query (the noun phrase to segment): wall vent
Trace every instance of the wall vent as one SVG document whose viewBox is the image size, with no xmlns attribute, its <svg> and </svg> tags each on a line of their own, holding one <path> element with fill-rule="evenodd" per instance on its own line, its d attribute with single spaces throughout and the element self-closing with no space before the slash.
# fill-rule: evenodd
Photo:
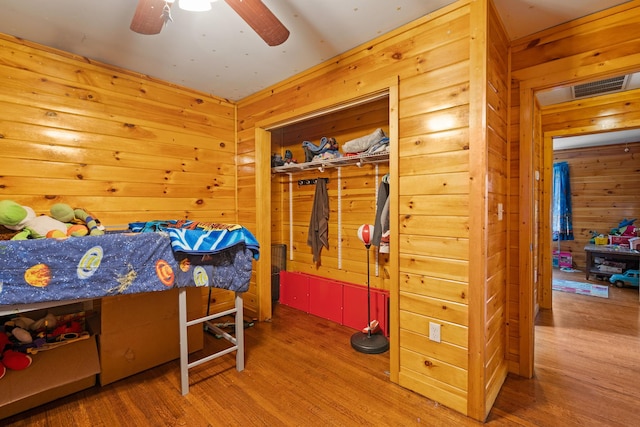
<svg viewBox="0 0 640 427">
<path fill-rule="evenodd" d="M 572 94 L 574 99 L 578 99 L 622 91 L 626 89 L 628 78 L 627 74 L 626 76 L 621 76 L 578 85 L 572 87 Z"/>
</svg>

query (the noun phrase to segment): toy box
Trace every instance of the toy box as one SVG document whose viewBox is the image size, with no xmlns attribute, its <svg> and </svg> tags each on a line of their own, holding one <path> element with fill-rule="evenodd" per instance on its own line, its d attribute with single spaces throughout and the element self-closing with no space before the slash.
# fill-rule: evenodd
<svg viewBox="0 0 640 427">
<path fill-rule="evenodd" d="M 602 272 L 606 273 L 610 273 L 617 274 L 622 273 L 626 267 L 626 263 L 612 261 L 608 260 L 604 260 L 601 264 L 597 265 L 597 269 Z"/>
<path fill-rule="evenodd" d="M 635 236 L 627 236 L 613 235 L 609 235 L 609 244 L 612 245 L 629 245 L 629 240 Z"/>
<path fill-rule="evenodd" d="M 553 267 L 568 268 L 572 268 L 572 256 L 570 252 L 560 252 L 558 257 L 558 251 L 554 249 L 552 259 L 553 257 Z"/>
</svg>

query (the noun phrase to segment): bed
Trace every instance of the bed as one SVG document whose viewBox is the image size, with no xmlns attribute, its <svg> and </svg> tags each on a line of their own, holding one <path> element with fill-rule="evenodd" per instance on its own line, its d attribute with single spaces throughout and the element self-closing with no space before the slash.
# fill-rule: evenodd
<svg viewBox="0 0 640 427">
<path fill-rule="evenodd" d="M 39 239 L 19 241 L 5 240 L 0 243 L 0 316 L 64 303 L 127 294 L 162 291 L 177 287 L 179 303 L 181 386 L 183 396 L 189 391 L 188 369 L 236 350 L 236 370 L 244 370 L 244 347 L 242 293 L 248 290 L 253 268 L 252 262 L 259 259 L 259 244 L 248 230 L 239 225 L 170 220 L 131 223 L 127 232 L 109 232 L 101 236 L 88 236 L 61 240 L 53 239 Z M 224 289 L 235 292 L 234 308 L 193 320 L 187 321 L 186 298 L 186 287 L 204 286 Z M 202 322 L 232 343 L 231 347 L 194 362 L 188 363 L 187 327 Z M 215 328 L 211 320 L 228 315 L 235 315 L 235 336 Z"/>
</svg>

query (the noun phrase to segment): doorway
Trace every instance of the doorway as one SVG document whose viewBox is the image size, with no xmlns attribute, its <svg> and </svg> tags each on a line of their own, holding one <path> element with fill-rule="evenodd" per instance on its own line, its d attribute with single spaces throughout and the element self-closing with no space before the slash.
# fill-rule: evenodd
<svg viewBox="0 0 640 427">
<path fill-rule="evenodd" d="M 327 123 L 323 123 L 320 130 L 297 129 L 299 124 L 304 128 L 304 122 L 310 123 L 329 116 L 348 116 L 348 110 L 355 111 L 360 106 L 384 104 L 386 110 L 384 114 L 388 125 L 389 148 L 388 171 L 391 176 L 397 176 L 398 110 L 398 78 L 394 78 L 380 81 L 378 86 L 371 88 L 371 92 L 350 98 L 348 93 L 328 99 L 326 103 L 309 105 L 293 113 L 270 118 L 256 123 L 255 131 L 256 145 L 256 192 L 259 196 L 257 216 L 260 220 L 256 236 L 268 253 L 264 256 L 270 260 L 272 243 L 283 243 L 287 245 L 287 264 L 296 265 L 290 258 L 295 249 L 289 228 L 274 227 L 274 222 L 280 221 L 292 224 L 288 200 L 276 200 L 284 198 L 288 199 L 291 190 L 285 190 L 273 195 L 272 180 L 277 179 L 297 187 L 299 175 L 285 174 L 274 175 L 271 166 L 271 158 L 273 151 L 272 141 L 277 147 L 285 140 L 299 140 L 295 147 L 301 150 L 301 142 L 312 134 L 332 136 L 335 132 Z M 271 277 L 271 266 L 266 264 L 258 267 L 256 280 L 258 288 L 260 319 L 269 319 L 272 312 Z M 397 250 L 392 249 L 388 263 L 388 270 L 391 277 L 398 276 Z M 304 163 L 305 159 L 301 152 L 293 153 L 298 162 Z M 397 220 L 391 220 L 391 233 L 397 232 Z M 391 218 L 397 218 L 397 205 L 392 204 Z M 300 135 L 286 135 L 287 131 L 295 128 Z M 303 251 L 306 244 L 296 235 L 296 239 L 301 241 L 299 250 Z M 297 225 L 296 234 L 305 233 L 302 226 Z M 389 330 L 391 340 L 396 339 L 394 331 Z M 393 301 L 390 308 L 390 318 L 393 318 Z M 274 213 L 274 202 L 280 206 Z M 397 195 L 397 189 L 391 188 L 391 192 Z M 389 289 L 390 294 L 394 295 L 394 289 Z M 320 173 L 327 175 L 329 170 Z M 397 179 L 392 186 L 397 185 Z M 397 281 L 392 281 L 395 287 Z"/>
<path fill-rule="evenodd" d="M 534 355 L 534 322 L 538 301 L 545 308 L 551 308 L 552 258 L 553 243 L 551 237 L 549 208 L 551 187 L 551 166 L 553 162 L 552 137 L 558 135 L 569 136 L 571 132 L 575 135 L 602 131 L 597 120 L 591 120 L 592 126 L 584 125 L 578 130 L 565 128 L 555 133 L 543 130 L 543 110 L 536 101 L 536 94 L 553 86 L 567 86 L 604 77 L 593 74 L 580 81 L 566 80 L 559 79 L 555 82 L 545 81 L 544 86 L 531 81 L 521 82 L 520 95 L 522 105 L 530 105 L 530 109 L 521 107 L 520 113 L 521 129 L 532 128 L 532 133 L 523 132 L 520 144 L 521 153 L 527 153 L 520 156 L 521 187 L 524 191 L 521 195 L 520 208 L 522 213 L 531 219 L 521 223 L 520 250 L 521 260 L 530 260 L 520 271 L 520 282 L 527 300 L 522 303 L 520 312 L 522 340 L 520 344 L 521 354 L 525 356 L 521 358 L 521 375 L 530 377 L 533 375 Z M 638 125 L 634 122 L 628 124 L 623 121 L 612 127 L 619 131 Z M 542 171 L 542 185 L 540 190 L 536 191 L 537 178 Z M 625 73 L 623 68 L 611 71 L 608 75 Z M 536 247 L 536 235 L 540 237 L 539 246 Z M 537 218 L 536 212 L 544 212 Z M 531 252 L 529 248 L 537 248 Z M 542 153 L 537 156 L 533 153 Z"/>
</svg>

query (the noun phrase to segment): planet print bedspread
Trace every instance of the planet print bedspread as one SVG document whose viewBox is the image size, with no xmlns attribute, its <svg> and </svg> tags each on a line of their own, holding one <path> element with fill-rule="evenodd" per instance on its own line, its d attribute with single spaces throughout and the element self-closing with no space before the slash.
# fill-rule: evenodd
<svg viewBox="0 0 640 427">
<path fill-rule="evenodd" d="M 97 298 L 106 296 L 166 290 L 173 287 L 198 286 L 208 286 L 242 292 L 248 289 L 253 267 L 251 262 L 258 257 L 258 246 L 249 246 L 240 238 L 232 244 L 207 252 L 193 253 L 173 251 L 169 234 L 165 232 L 136 233 L 130 232 L 114 232 L 99 236 L 88 236 L 63 239 L 40 239 L 17 241 L 0 241 L 0 305 L 9 305 L 80 299 Z"/>
</svg>

